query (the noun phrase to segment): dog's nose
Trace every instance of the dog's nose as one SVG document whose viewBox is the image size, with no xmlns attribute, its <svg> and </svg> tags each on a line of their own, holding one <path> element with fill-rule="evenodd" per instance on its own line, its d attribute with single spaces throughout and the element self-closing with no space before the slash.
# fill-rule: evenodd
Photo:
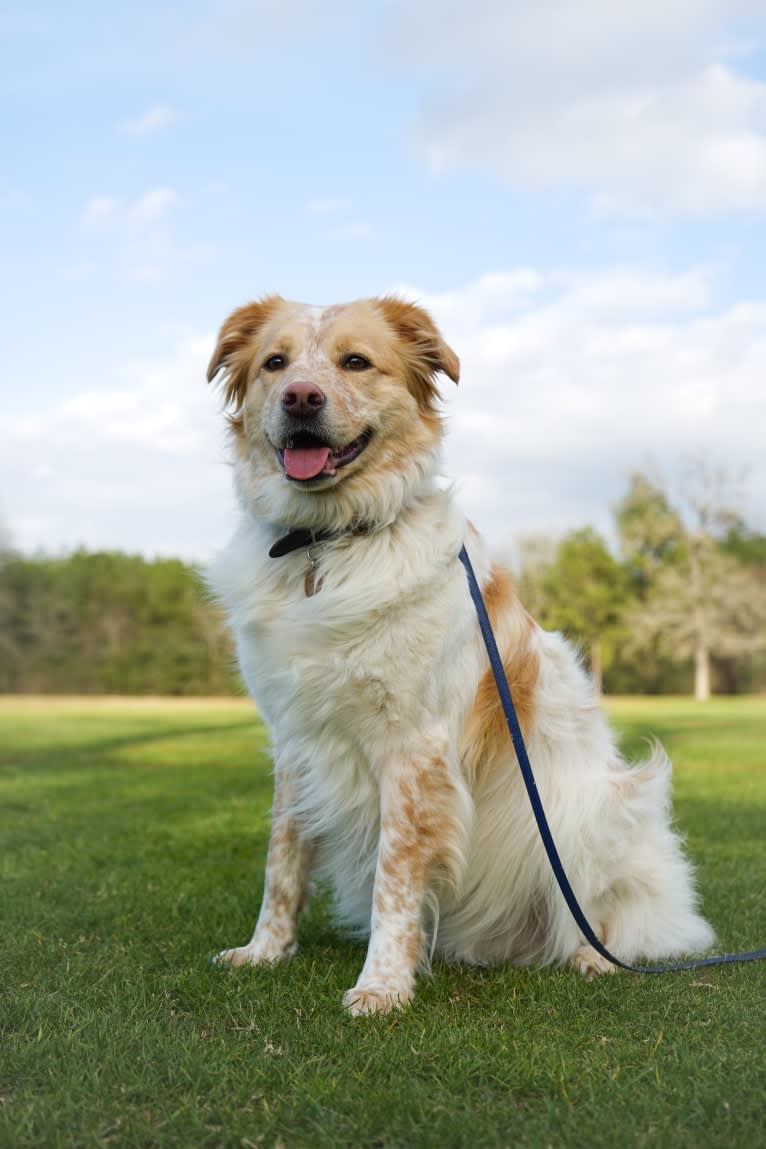
<svg viewBox="0 0 766 1149">
<path fill-rule="evenodd" d="M 282 408 L 288 415 L 304 417 L 316 415 L 325 404 L 326 398 L 323 392 L 314 384 L 307 382 L 296 382 L 287 386 L 283 392 L 281 399 Z"/>
</svg>

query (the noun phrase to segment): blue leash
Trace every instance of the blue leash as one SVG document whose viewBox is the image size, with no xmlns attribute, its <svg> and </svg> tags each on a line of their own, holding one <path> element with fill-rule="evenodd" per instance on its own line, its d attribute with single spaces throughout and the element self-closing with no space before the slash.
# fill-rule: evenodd
<svg viewBox="0 0 766 1149">
<path fill-rule="evenodd" d="M 591 927 L 575 896 L 561 861 L 542 805 L 501 659 L 478 583 L 464 545 L 458 556 L 466 570 L 470 592 L 476 610 L 484 641 L 519 765 L 542 841 L 558 884 L 569 909 L 587 942 L 603 957 L 615 965 L 630 972 L 646 974 L 659 974 L 718 965 L 752 961 L 766 958 L 766 948 L 738 954 L 727 954 L 653 967 L 631 965 L 618 959 L 605 948 Z"/>
</svg>

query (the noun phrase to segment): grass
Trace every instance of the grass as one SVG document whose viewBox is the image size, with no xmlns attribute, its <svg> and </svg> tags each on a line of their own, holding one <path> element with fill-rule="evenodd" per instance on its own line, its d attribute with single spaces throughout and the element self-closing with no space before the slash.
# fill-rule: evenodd
<svg viewBox="0 0 766 1149">
<path fill-rule="evenodd" d="M 211 952 L 249 937 L 261 891 L 271 788 L 263 730 L 245 703 L 209 703 L 0 699 L 0 840 L 2 940 L 0 944 L 0 1146 L 95 1147 L 408 1146 L 755 1146 L 763 1143 L 766 1120 L 766 1061 L 763 1042 L 766 962 L 651 978 L 624 974 L 587 984 L 571 971 L 451 968 L 438 964 L 409 1011 L 383 1018 L 350 1020 L 340 1011 L 340 994 L 355 981 L 364 950 L 335 932 L 320 898 L 303 923 L 301 954 L 281 968 L 228 972 L 209 965 Z M 648 733 L 658 733 L 676 761 L 676 814 L 697 865 L 706 909 L 726 950 L 766 945 L 766 701 L 718 699 L 703 707 L 682 700 L 623 700 L 609 706 L 629 752 L 639 752 Z"/>
</svg>

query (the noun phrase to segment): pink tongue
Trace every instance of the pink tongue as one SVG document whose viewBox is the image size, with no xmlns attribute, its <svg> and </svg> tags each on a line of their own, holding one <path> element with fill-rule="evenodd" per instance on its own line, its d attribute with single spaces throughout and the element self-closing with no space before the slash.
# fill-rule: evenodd
<svg viewBox="0 0 766 1149">
<path fill-rule="evenodd" d="M 332 449 L 324 447 L 298 448 L 284 448 L 284 466 L 287 476 L 294 479 L 303 480 L 314 478 L 323 471 Z"/>
</svg>

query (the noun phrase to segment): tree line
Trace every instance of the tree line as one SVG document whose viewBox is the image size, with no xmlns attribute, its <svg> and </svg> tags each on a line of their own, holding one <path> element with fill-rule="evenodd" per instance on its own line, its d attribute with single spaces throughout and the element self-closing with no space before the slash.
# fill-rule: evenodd
<svg viewBox="0 0 766 1149">
<path fill-rule="evenodd" d="M 737 693 L 766 690 L 766 536 L 751 529 L 734 507 L 731 477 L 701 461 L 689 465 L 674 493 L 664 480 L 638 471 L 631 476 L 628 491 L 613 510 L 618 554 L 613 554 L 602 537 L 590 527 L 572 532 L 556 543 L 535 538 L 521 541 L 520 586 L 522 598 L 545 628 L 562 630 L 579 642 L 597 685 L 612 693 L 692 693 L 703 702 L 712 692 Z"/>
<path fill-rule="evenodd" d="M 702 700 L 712 692 L 737 693 L 766 690 L 766 539 L 733 510 L 729 478 L 699 463 L 674 492 L 663 480 L 638 471 L 631 478 L 627 492 L 614 509 L 613 547 L 590 526 L 558 538 L 530 537 L 520 540 L 515 563 L 521 599 L 543 627 L 561 630 L 579 644 L 599 688 L 611 693 L 693 693 Z M 6 545 L 0 559 L 0 690 L 5 692 L 224 695 L 242 692 L 229 635 L 197 569 L 176 559 L 149 560 L 119 552 L 76 552 L 64 557 L 22 556 Z"/>
<path fill-rule="evenodd" d="M 0 690 L 7 692 L 87 694 L 94 693 L 194 695 L 222 695 L 241 692 L 230 641 L 219 612 L 207 595 L 198 570 L 177 559 L 148 560 L 119 552 L 88 553 L 80 550 L 66 557 L 28 557 L 6 552 L 0 567 Z"/>
</svg>

